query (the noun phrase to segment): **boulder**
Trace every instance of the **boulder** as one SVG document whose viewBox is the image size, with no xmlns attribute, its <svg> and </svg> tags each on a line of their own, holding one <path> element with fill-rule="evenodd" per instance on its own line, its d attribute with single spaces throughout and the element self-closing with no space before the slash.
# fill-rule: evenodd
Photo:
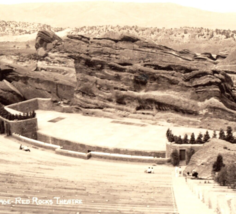
<svg viewBox="0 0 236 214">
<path fill-rule="evenodd" d="M 202 148 L 197 151 L 191 158 L 191 159 L 184 172 L 186 173 L 188 172 L 192 172 L 192 170 L 196 170 L 199 174 L 199 177 L 207 178 L 211 177 L 212 173 L 212 167 L 214 162 L 215 162 L 219 153 L 223 156 L 223 163 L 227 165 L 228 164 L 236 161 L 236 144 L 232 144 L 226 141 L 218 139 L 212 139 L 208 142 L 204 144 Z"/>
</svg>

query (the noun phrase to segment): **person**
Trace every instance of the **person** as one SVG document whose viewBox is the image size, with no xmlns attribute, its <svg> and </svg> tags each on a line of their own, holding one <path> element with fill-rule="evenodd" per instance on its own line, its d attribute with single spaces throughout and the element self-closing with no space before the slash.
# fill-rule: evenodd
<svg viewBox="0 0 236 214">
<path fill-rule="evenodd" d="M 21 144 L 19 149 L 22 150 L 29 152 L 30 152 L 30 149 L 26 146 L 22 146 L 22 144 Z"/>
<path fill-rule="evenodd" d="M 179 176 L 182 176 L 182 170 L 180 166 L 179 167 L 178 172 L 179 170 Z"/>
</svg>

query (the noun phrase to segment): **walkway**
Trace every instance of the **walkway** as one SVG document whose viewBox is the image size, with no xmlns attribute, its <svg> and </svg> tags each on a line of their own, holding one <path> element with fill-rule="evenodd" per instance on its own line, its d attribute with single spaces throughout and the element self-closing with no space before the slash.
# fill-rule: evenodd
<svg viewBox="0 0 236 214">
<path fill-rule="evenodd" d="M 179 214 L 216 214 L 213 210 L 208 208 L 204 203 L 197 198 L 197 196 L 193 194 L 186 183 L 186 182 L 184 177 L 175 177 L 173 172 L 173 187 L 175 198 L 177 204 L 177 208 L 179 212 Z"/>
</svg>

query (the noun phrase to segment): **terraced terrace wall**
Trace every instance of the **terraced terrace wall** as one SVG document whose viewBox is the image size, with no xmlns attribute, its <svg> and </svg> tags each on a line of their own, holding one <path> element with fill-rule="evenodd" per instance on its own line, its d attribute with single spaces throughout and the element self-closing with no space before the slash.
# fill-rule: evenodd
<svg viewBox="0 0 236 214">
<path fill-rule="evenodd" d="M 37 128 L 38 130 L 37 118 L 32 118 L 24 120 L 19 120 L 11 121 L 4 118 L 0 116 L 0 120 L 4 121 L 5 131 L 6 129 L 7 124 L 9 125 L 11 132 L 11 133 L 15 133 L 29 138 L 36 139 L 37 139 Z"/>
<path fill-rule="evenodd" d="M 21 102 L 10 105 L 7 106 L 7 107 L 18 111 L 27 113 L 28 112 L 38 110 L 38 109 L 43 110 L 51 110 L 53 109 L 51 99 L 35 98 L 36 99 L 32 99 L 25 101 Z"/>
<path fill-rule="evenodd" d="M 6 127 L 8 123 L 9 124 L 11 132 L 14 133 L 33 139 L 37 139 L 37 135 L 38 125 L 37 118 L 33 118 L 24 120 L 19 120 L 11 121 L 6 119 L 2 117 L 0 117 L 0 119 L 4 121 L 5 128 Z M 21 102 L 7 106 L 9 108 L 17 111 L 26 113 L 32 111 L 34 111 L 38 109 L 45 110 L 51 110 L 53 109 L 51 99 L 46 99 L 36 98 L 38 99 L 33 99 Z"/>
</svg>

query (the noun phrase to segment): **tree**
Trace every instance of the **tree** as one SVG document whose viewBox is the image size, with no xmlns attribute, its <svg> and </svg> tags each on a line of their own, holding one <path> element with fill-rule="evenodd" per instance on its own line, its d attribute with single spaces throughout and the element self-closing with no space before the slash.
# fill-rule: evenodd
<svg viewBox="0 0 236 214">
<path fill-rule="evenodd" d="M 169 141 L 169 137 L 171 132 L 171 131 L 168 127 L 166 134 L 166 136 L 169 142 L 171 141 Z"/>
<path fill-rule="evenodd" d="M 233 143 L 234 141 L 234 139 L 232 131 L 232 127 L 228 126 L 227 129 L 226 133 L 227 132 L 225 139 L 227 141 Z"/>
<path fill-rule="evenodd" d="M 214 163 L 213 166 L 212 171 L 214 172 L 218 172 L 222 169 L 221 168 L 225 166 L 225 164 L 223 162 L 223 158 L 221 154 L 218 154 L 217 159 Z"/>
<path fill-rule="evenodd" d="M 196 140 L 197 145 L 198 144 L 203 144 L 203 140 L 202 139 L 203 136 L 200 132 Z"/>
<path fill-rule="evenodd" d="M 230 163 L 232 164 L 227 165 L 226 169 L 227 171 L 227 182 L 231 187 L 235 188 L 236 182 L 236 164 L 234 163 Z"/>
<path fill-rule="evenodd" d="M 204 143 L 208 141 L 210 138 L 208 131 L 207 130 L 204 136 L 203 141 Z"/>
<path fill-rule="evenodd" d="M 227 182 L 227 176 L 228 178 L 227 171 L 226 167 L 222 167 L 215 179 L 215 181 L 221 185 L 221 186 L 225 186 Z"/>
<path fill-rule="evenodd" d="M 179 155 L 177 150 L 175 150 L 177 149 L 173 150 L 170 156 L 171 158 L 171 162 L 173 166 L 178 166 L 179 164 Z"/>
<path fill-rule="evenodd" d="M 182 138 L 183 137 L 179 136 L 177 142 L 177 144 L 182 144 Z"/>
<path fill-rule="evenodd" d="M 183 139 L 183 144 L 188 144 L 189 143 L 188 136 L 186 133 Z"/>
<path fill-rule="evenodd" d="M 224 130 L 222 129 L 220 129 L 219 135 L 219 139 L 224 140 L 225 140 L 226 137 L 225 136 Z"/>
<path fill-rule="evenodd" d="M 195 144 L 196 143 L 195 138 L 194 132 L 193 134 L 192 132 L 189 143 L 191 144 Z"/>
<path fill-rule="evenodd" d="M 214 130 L 212 138 L 217 138 L 216 130 L 215 132 Z"/>
<path fill-rule="evenodd" d="M 175 136 L 171 133 L 169 137 L 169 142 L 174 142 L 175 141 L 174 137 Z"/>
</svg>

